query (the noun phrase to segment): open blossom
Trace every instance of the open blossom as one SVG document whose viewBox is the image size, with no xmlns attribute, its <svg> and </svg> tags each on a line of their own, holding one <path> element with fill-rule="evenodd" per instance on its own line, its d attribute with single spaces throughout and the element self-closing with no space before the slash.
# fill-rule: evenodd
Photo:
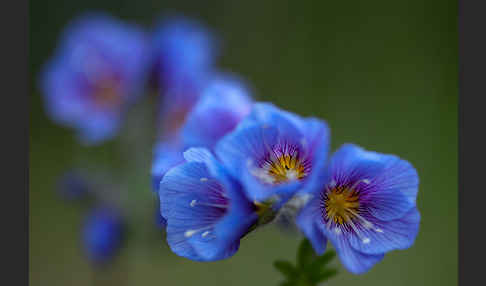
<svg viewBox="0 0 486 286">
<path fill-rule="evenodd" d="M 73 21 L 64 32 L 59 46 L 54 56 L 48 63 L 43 71 L 41 82 L 41 88 L 44 96 L 47 113 L 57 123 L 77 130 L 80 141 L 86 144 L 93 144 L 102 142 L 113 137 L 118 131 L 126 109 L 142 93 L 150 57 L 146 36 L 137 26 L 130 25 L 104 14 L 88 14 Z"/>
<path fill-rule="evenodd" d="M 301 211 L 297 218 L 297 225 L 311 242 L 316 252 L 321 255 L 325 250 L 328 238 L 333 244 L 343 265 L 351 272 L 357 274 L 366 272 L 375 264 L 383 259 L 385 253 L 395 249 L 404 249 L 409 247 L 413 244 L 419 228 L 420 215 L 415 204 L 418 188 L 418 176 L 412 165 L 396 156 L 368 151 L 351 144 L 345 144 L 333 155 L 326 171 L 322 170 L 322 185 L 315 184 L 314 197 Z"/>
<path fill-rule="evenodd" d="M 113 209 L 109 207 L 98 207 L 90 212 L 86 218 L 82 230 L 82 241 L 87 257 L 94 263 L 106 263 L 116 255 L 120 248 L 123 241 L 124 231 L 124 224 L 121 216 Z"/>
<path fill-rule="evenodd" d="M 161 212 L 167 223 L 167 241 L 173 252 L 180 256 L 199 261 L 213 261 L 230 257 L 238 250 L 240 238 L 248 232 L 250 228 L 256 221 L 255 207 L 245 196 L 241 189 L 241 185 L 229 176 L 225 169 L 211 154 L 207 149 L 197 148 L 191 148 L 183 154 L 187 162 L 179 165 L 168 171 L 162 179 L 159 192 L 161 204 Z"/>
<path fill-rule="evenodd" d="M 217 141 L 227 133 L 233 130 L 240 121 L 250 112 L 253 102 L 249 91 L 241 81 L 233 77 L 221 75 L 210 80 L 206 87 L 201 93 L 201 97 L 184 118 L 182 124 L 178 129 L 176 134 L 169 138 L 158 142 L 154 150 L 152 169 L 152 179 L 153 189 L 157 190 L 162 176 L 172 167 L 183 162 L 182 154 L 188 147 L 204 147 L 212 149 Z"/>
<path fill-rule="evenodd" d="M 306 187 L 308 183 L 314 182 L 318 174 L 317 171 L 326 159 L 329 141 L 329 131 L 327 125 L 324 121 L 314 118 L 303 118 L 289 112 L 281 110 L 269 103 L 255 103 L 251 112 L 235 129 L 220 140 L 215 147 L 215 152 L 218 157 L 225 165 L 233 176 L 239 179 L 242 183 L 249 199 L 259 202 L 276 197 L 277 201 L 276 206 L 281 205 L 298 190 Z"/>
</svg>

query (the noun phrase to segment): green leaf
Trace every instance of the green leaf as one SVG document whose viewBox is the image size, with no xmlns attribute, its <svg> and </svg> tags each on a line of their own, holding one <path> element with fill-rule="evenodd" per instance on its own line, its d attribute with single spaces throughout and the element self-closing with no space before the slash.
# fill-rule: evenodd
<svg viewBox="0 0 486 286">
<path fill-rule="evenodd" d="M 281 282 L 278 286 L 317 286 L 318 283 L 325 281 L 337 274 L 337 269 L 327 267 L 327 265 L 336 255 L 335 251 L 329 250 L 321 256 L 316 255 L 310 242 L 305 238 L 299 245 L 296 257 L 297 262 L 295 266 L 289 261 L 280 260 L 273 262 L 276 269 L 285 275 L 286 281 Z"/>
<path fill-rule="evenodd" d="M 297 267 L 301 269 L 305 269 L 307 265 L 309 265 L 315 257 L 316 256 L 312 247 L 310 243 L 307 239 L 304 239 L 301 243 L 298 250 L 297 257 Z"/>
<path fill-rule="evenodd" d="M 278 260 L 274 262 L 274 267 L 289 279 L 289 280 L 296 277 L 298 274 L 298 272 L 296 268 L 288 261 L 280 260 Z"/>
<path fill-rule="evenodd" d="M 325 281 L 334 276 L 338 273 L 337 269 L 333 269 L 335 268 L 331 269 L 326 269 L 317 275 L 313 275 L 311 276 L 311 280 L 313 283 L 317 283 Z"/>
<path fill-rule="evenodd" d="M 321 256 L 318 256 L 312 263 L 310 267 L 311 268 L 311 272 L 318 271 L 331 261 L 336 255 L 336 254 L 333 250 L 329 250 Z"/>
</svg>

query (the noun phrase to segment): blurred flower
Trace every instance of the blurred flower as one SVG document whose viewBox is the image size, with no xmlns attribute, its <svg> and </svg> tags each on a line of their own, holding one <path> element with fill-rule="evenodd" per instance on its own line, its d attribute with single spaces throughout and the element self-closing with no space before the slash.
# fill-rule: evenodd
<svg viewBox="0 0 486 286">
<path fill-rule="evenodd" d="M 62 174 L 59 179 L 57 183 L 57 187 L 56 189 L 60 197 L 68 201 L 76 201 L 80 200 L 84 198 L 88 195 L 91 190 L 91 186 L 86 179 L 83 174 L 76 170 L 69 170 Z"/>
<path fill-rule="evenodd" d="M 418 176 L 412 165 L 396 156 L 368 151 L 351 144 L 344 144 L 332 157 L 326 175 L 320 185 L 316 185 L 314 190 L 315 196 L 302 210 L 296 219 L 299 227 L 311 242 L 316 252 L 321 255 L 325 250 L 327 239 L 333 244 L 343 264 L 350 272 L 358 274 L 368 271 L 373 265 L 381 260 L 386 252 L 396 249 L 405 249 L 412 245 L 418 232 L 420 216 L 415 204 L 418 188 Z"/>
<path fill-rule="evenodd" d="M 161 179 L 169 169 L 175 166 L 184 162 L 183 154 L 182 156 L 183 149 L 180 144 L 174 142 L 168 141 L 163 141 L 158 143 L 155 147 L 153 151 L 153 158 L 151 171 L 152 187 L 153 192 L 157 192 L 159 188 Z"/>
<path fill-rule="evenodd" d="M 155 30 L 152 40 L 153 63 L 152 74 L 153 81 L 162 96 L 159 118 L 159 132 L 163 139 L 174 137 L 183 123 L 187 114 L 192 108 L 199 98 L 202 90 L 213 72 L 213 65 L 217 54 L 215 40 L 210 31 L 196 21 L 179 16 L 168 18 L 160 22 Z"/>
<path fill-rule="evenodd" d="M 183 154 L 187 162 L 177 166 L 168 171 L 162 180 L 159 193 L 161 202 L 161 213 L 167 221 L 167 241 L 173 252 L 180 256 L 199 261 L 213 261 L 230 257 L 238 250 L 240 238 L 245 235 L 256 221 L 255 207 L 244 195 L 239 184 L 228 175 L 223 167 L 211 154 L 206 148 L 191 148 Z"/>
<path fill-rule="evenodd" d="M 103 263 L 107 262 L 116 255 L 121 246 L 124 233 L 124 224 L 121 216 L 113 209 L 106 207 L 99 207 L 89 213 L 85 220 L 82 231 L 82 242 L 88 258 L 95 263 Z"/>
<path fill-rule="evenodd" d="M 249 198 L 259 202 L 269 199 L 276 199 L 274 206 L 280 206 L 292 196 L 299 189 L 306 189 L 308 184 L 312 184 L 316 179 L 320 168 L 327 156 L 329 140 L 329 131 L 327 125 L 324 121 L 314 118 L 303 118 L 291 113 L 281 110 L 269 103 L 255 103 L 251 113 L 230 133 L 225 136 L 216 144 L 215 153 L 228 169 L 233 176 L 241 181 Z"/>
<path fill-rule="evenodd" d="M 184 147 L 194 147 L 192 146 L 211 148 L 225 135 L 234 129 L 241 120 L 250 113 L 253 102 L 250 92 L 242 82 L 234 77 L 228 76 L 220 76 L 213 79 L 206 87 L 203 91 L 200 99 L 194 107 L 188 114 L 182 128 L 182 139 Z"/>
<path fill-rule="evenodd" d="M 190 147 L 204 147 L 212 149 L 217 141 L 227 133 L 233 130 L 240 121 L 250 112 L 253 102 L 250 95 L 250 92 L 241 81 L 232 76 L 220 75 L 211 80 L 201 93 L 201 97 L 190 111 L 186 115 L 183 119 L 183 123 L 177 130 L 178 132 L 170 138 L 159 142 L 154 149 L 154 153 L 152 167 L 152 180 L 153 190 L 157 190 L 161 179 L 167 170 L 183 161 L 182 152 Z"/>
<path fill-rule="evenodd" d="M 173 86 L 181 86 L 185 83 L 190 83 L 197 84 L 201 79 L 210 75 L 213 68 L 214 61 L 218 54 L 214 37 L 208 29 L 196 21 L 181 16 L 165 18 L 159 22 L 153 34 L 152 40 L 154 63 L 153 70 L 157 85 L 162 87 Z"/>
<path fill-rule="evenodd" d="M 119 129 L 123 115 L 127 108 L 143 91 L 147 71 L 150 57 L 146 36 L 138 27 L 129 25 L 104 14 L 88 14 L 75 20 L 65 29 L 55 55 L 47 64 L 43 71 L 41 78 L 41 86 L 44 96 L 47 113 L 57 123 L 77 130 L 79 139 L 82 143 L 89 144 L 99 143 L 113 137 Z"/>
</svg>

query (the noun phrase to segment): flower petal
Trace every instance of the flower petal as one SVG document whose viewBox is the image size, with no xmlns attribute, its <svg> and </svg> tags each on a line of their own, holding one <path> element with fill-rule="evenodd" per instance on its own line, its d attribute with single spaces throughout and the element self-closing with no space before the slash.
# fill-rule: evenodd
<svg viewBox="0 0 486 286">
<path fill-rule="evenodd" d="M 338 238 L 333 241 L 331 238 L 332 243 L 334 246 L 339 257 L 341 262 L 346 269 L 352 273 L 357 274 L 362 274 L 368 271 L 377 263 L 381 261 L 384 257 L 384 253 L 378 254 L 365 254 L 355 250 L 351 247 L 347 241 L 343 239 Z"/>
<path fill-rule="evenodd" d="M 212 148 L 219 139 L 229 132 L 233 130 L 243 117 L 245 117 L 250 111 L 252 102 L 248 92 L 242 84 L 234 79 L 227 77 L 221 77 L 214 80 L 203 90 L 202 97 L 187 116 L 186 121 L 182 129 L 183 138 L 185 146 Z"/>
<path fill-rule="evenodd" d="M 384 253 L 378 254 L 366 254 L 356 250 L 352 248 L 347 238 L 343 233 L 337 234 L 332 231 L 328 230 L 322 223 L 319 226 L 326 236 L 331 242 L 336 250 L 341 262 L 346 269 L 352 273 L 357 274 L 361 274 L 367 272 L 374 265 L 382 260 L 384 256 Z"/>
<path fill-rule="evenodd" d="M 307 178 L 305 183 L 299 193 L 310 193 L 322 191 L 325 187 L 325 183 L 328 178 L 328 173 L 326 172 L 327 160 L 329 149 L 330 133 L 329 128 L 325 122 L 321 120 L 313 118 L 309 118 L 304 120 L 300 120 L 298 124 L 301 125 L 300 129 L 305 130 L 305 135 L 304 148 L 310 151 L 311 163 L 311 171 Z"/>
<path fill-rule="evenodd" d="M 162 180 L 159 192 L 161 207 L 161 213 L 167 222 L 167 240 L 173 252 L 181 256 L 194 260 L 205 260 L 205 258 L 200 256 L 189 242 L 186 232 L 189 230 L 194 230 L 204 228 L 209 222 L 203 218 L 213 217 L 217 217 L 218 214 L 214 214 L 212 208 L 197 208 L 191 207 L 192 200 L 205 200 L 207 189 L 215 186 L 206 182 L 201 182 L 200 178 L 207 178 L 209 175 L 203 163 L 186 163 L 177 166 L 168 171 Z"/>
<path fill-rule="evenodd" d="M 269 147 L 278 143 L 278 132 L 276 128 L 270 127 L 264 127 L 260 124 L 251 122 L 242 122 L 234 131 L 228 134 L 219 141 L 215 148 L 215 152 L 219 158 L 233 176 L 237 178 L 242 178 L 241 182 L 244 186 L 250 200 L 258 200 L 267 198 L 275 194 L 270 189 L 274 186 L 264 184 L 258 181 L 254 175 L 249 173 L 250 170 L 257 169 L 258 160 L 264 157 Z"/>
<path fill-rule="evenodd" d="M 179 165 L 168 171 L 162 180 L 160 190 L 161 210 L 162 214 L 167 221 L 167 239 L 173 251 L 177 254 L 197 261 L 212 261 L 226 258 L 234 254 L 238 248 L 239 240 L 248 230 L 251 225 L 255 223 L 257 218 L 252 204 L 246 198 L 242 192 L 241 187 L 238 183 L 230 178 L 222 166 L 217 166 L 217 162 L 207 150 L 200 148 L 188 149 L 185 155 L 189 162 Z"/>
<path fill-rule="evenodd" d="M 171 85 L 185 80 L 190 82 L 211 70 L 219 49 L 212 32 L 198 22 L 184 17 L 176 16 L 178 17 L 171 17 L 160 20 L 153 35 L 152 44 L 155 62 L 155 69 L 158 75 L 162 85 Z"/>
<path fill-rule="evenodd" d="M 393 220 L 401 217 L 412 208 L 415 206 L 415 197 L 412 197 L 412 193 L 416 194 L 418 180 L 416 172 L 410 164 L 394 155 L 382 154 L 365 150 L 353 144 L 345 144 L 332 156 L 329 168 L 330 178 L 335 181 L 339 185 L 353 186 L 358 187 L 360 194 L 360 205 L 373 216 L 380 220 Z"/>
<path fill-rule="evenodd" d="M 361 252 L 368 254 L 375 254 L 384 253 L 396 249 L 405 249 L 412 246 L 418 233 L 419 228 L 420 216 L 417 208 L 413 208 L 401 218 L 390 221 L 380 221 L 378 220 L 372 221 L 374 227 L 368 228 L 363 228 L 360 232 L 362 236 L 367 238 L 368 243 L 364 243 L 359 237 L 354 234 L 349 236 L 350 243 L 353 248 Z"/>
<path fill-rule="evenodd" d="M 327 244 L 327 239 L 324 235 L 320 229 L 317 224 L 321 222 L 321 212 L 319 208 L 319 200 L 316 198 L 314 198 L 301 210 L 296 219 L 297 225 L 311 243 L 315 251 L 318 255 L 322 255 L 325 252 Z"/>
<path fill-rule="evenodd" d="M 284 141 L 300 146 L 304 137 L 304 130 L 299 130 L 294 122 L 299 120 L 296 115 L 278 108 L 274 105 L 270 103 L 263 102 L 259 102 L 254 104 L 253 108 L 247 119 L 249 122 L 253 121 L 264 126 L 271 126 L 277 129 L 280 140 Z"/>
<path fill-rule="evenodd" d="M 160 182 L 162 178 L 169 169 L 185 161 L 182 155 L 182 151 L 178 148 L 167 142 L 162 142 L 157 145 L 154 149 L 153 161 L 151 170 L 152 184 L 152 191 L 157 192 L 160 186 Z"/>
</svg>

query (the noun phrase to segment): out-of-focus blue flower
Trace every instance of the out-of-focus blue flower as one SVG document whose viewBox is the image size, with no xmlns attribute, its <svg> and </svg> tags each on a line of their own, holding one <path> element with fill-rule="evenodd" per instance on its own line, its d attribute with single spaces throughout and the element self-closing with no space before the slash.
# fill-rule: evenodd
<svg viewBox="0 0 486 286">
<path fill-rule="evenodd" d="M 217 141 L 229 132 L 233 130 L 242 119 L 250 113 L 253 103 L 250 92 L 242 82 L 235 78 L 230 76 L 221 76 L 213 79 L 206 87 L 203 91 L 200 99 L 188 115 L 181 130 L 183 143 L 185 147 L 200 147 L 213 148 Z"/>
<path fill-rule="evenodd" d="M 269 103 L 255 103 L 251 112 L 235 129 L 224 137 L 216 144 L 215 153 L 228 169 L 233 176 L 240 179 L 250 200 L 263 201 L 272 197 L 277 199 L 276 207 L 280 206 L 294 194 L 299 189 L 306 190 L 310 184 L 314 184 L 326 159 L 329 142 L 329 131 L 327 125 L 324 121 L 314 118 L 303 118 L 289 112 L 281 110 Z"/>
<path fill-rule="evenodd" d="M 163 87 L 174 86 L 181 86 L 185 84 L 196 85 L 211 74 L 214 62 L 218 54 L 218 49 L 213 35 L 210 30 L 194 20 L 179 16 L 174 17 L 169 17 L 159 22 L 153 34 L 152 42 L 154 63 L 154 72 L 156 79 L 158 85 Z"/>
<path fill-rule="evenodd" d="M 241 189 L 241 185 L 227 174 L 226 170 L 211 154 L 206 148 L 191 148 L 183 154 L 187 162 L 177 166 L 168 171 L 161 181 L 160 191 L 161 211 L 162 215 L 167 221 L 167 241 L 173 252 L 180 256 L 199 261 L 213 261 L 230 257 L 238 250 L 240 238 L 246 234 L 257 219 L 254 205 L 247 200 Z"/>
<path fill-rule="evenodd" d="M 222 75 L 213 78 L 202 91 L 201 97 L 194 106 L 186 115 L 182 120 L 182 125 L 178 126 L 175 134 L 167 140 L 163 140 L 155 146 L 152 168 L 152 179 L 153 189 L 157 190 L 160 180 L 167 170 L 183 161 L 182 155 L 183 151 L 190 147 L 204 147 L 212 149 L 217 141 L 227 133 L 233 130 L 242 119 L 249 114 L 253 102 L 249 91 L 241 81 L 232 76 Z"/>
<path fill-rule="evenodd" d="M 201 96 L 202 91 L 209 79 L 213 76 L 214 62 L 217 55 L 217 50 L 214 37 L 208 29 L 197 22 L 193 20 L 179 16 L 165 19 L 158 24 L 152 39 L 153 62 L 152 77 L 162 97 L 158 123 L 161 136 L 164 140 L 179 136 L 179 130 L 186 117 Z"/>
<path fill-rule="evenodd" d="M 85 252 L 89 260 L 97 264 L 107 262 L 116 255 L 122 244 L 124 232 L 124 224 L 121 216 L 113 209 L 106 207 L 100 207 L 91 211 L 86 218 L 82 230 L 82 240 Z"/>
<path fill-rule="evenodd" d="M 183 149 L 179 143 L 167 141 L 166 142 L 162 141 L 156 145 L 153 151 L 153 157 L 151 173 L 152 185 L 153 191 L 157 192 L 159 188 L 161 179 L 169 169 L 175 166 L 184 162 L 183 154 Z"/>
<path fill-rule="evenodd" d="M 297 224 L 304 234 L 308 237 L 317 253 L 321 254 L 325 251 L 327 239 L 333 244 L 343 264 L 350 272 L 358 274 L 366 272 L 375 264 L 381 260 L 386 252 L 396 249 L 407 249 L 414 243 L 419 227 L 420 215 L 416 207 L 416 200 L 419 179 L 416 171 L 410 163 L 401 159 L 397 156 L 372 152 L 351 144 L 344 144 L 332 157 L 330 163 L 322 178 L 321 185 L 315 185 L 314 192 L 315 196 L 301 211 L 297 218 Z"/>
<path fill-rule="evenodd" d="M 150 52 L 146 36 L 138 27 L 130 25 L 104 14 L 87 14 L 75 20 L 65 29 L 58 47 L 54 56 L 46 65 L 41 76 L 41 88 L 44 96 L 47 113 L 57 123 L 77 130 L 80 141 L 86 144 L 95 144 L 111 138 L 117 133 L 125 110 L 143 91 L 150 60 Z"/>
<path fill-rule="evenodd" d="M 79 171 L 75 170 L 69 170 L 61 175 L 57 183 L 57 187 L 56 189 L 60 197 L 68 201 L 76 201 L 85 198 L 90 192 L 91 186 L 83 175 Z"/>
</svg>

